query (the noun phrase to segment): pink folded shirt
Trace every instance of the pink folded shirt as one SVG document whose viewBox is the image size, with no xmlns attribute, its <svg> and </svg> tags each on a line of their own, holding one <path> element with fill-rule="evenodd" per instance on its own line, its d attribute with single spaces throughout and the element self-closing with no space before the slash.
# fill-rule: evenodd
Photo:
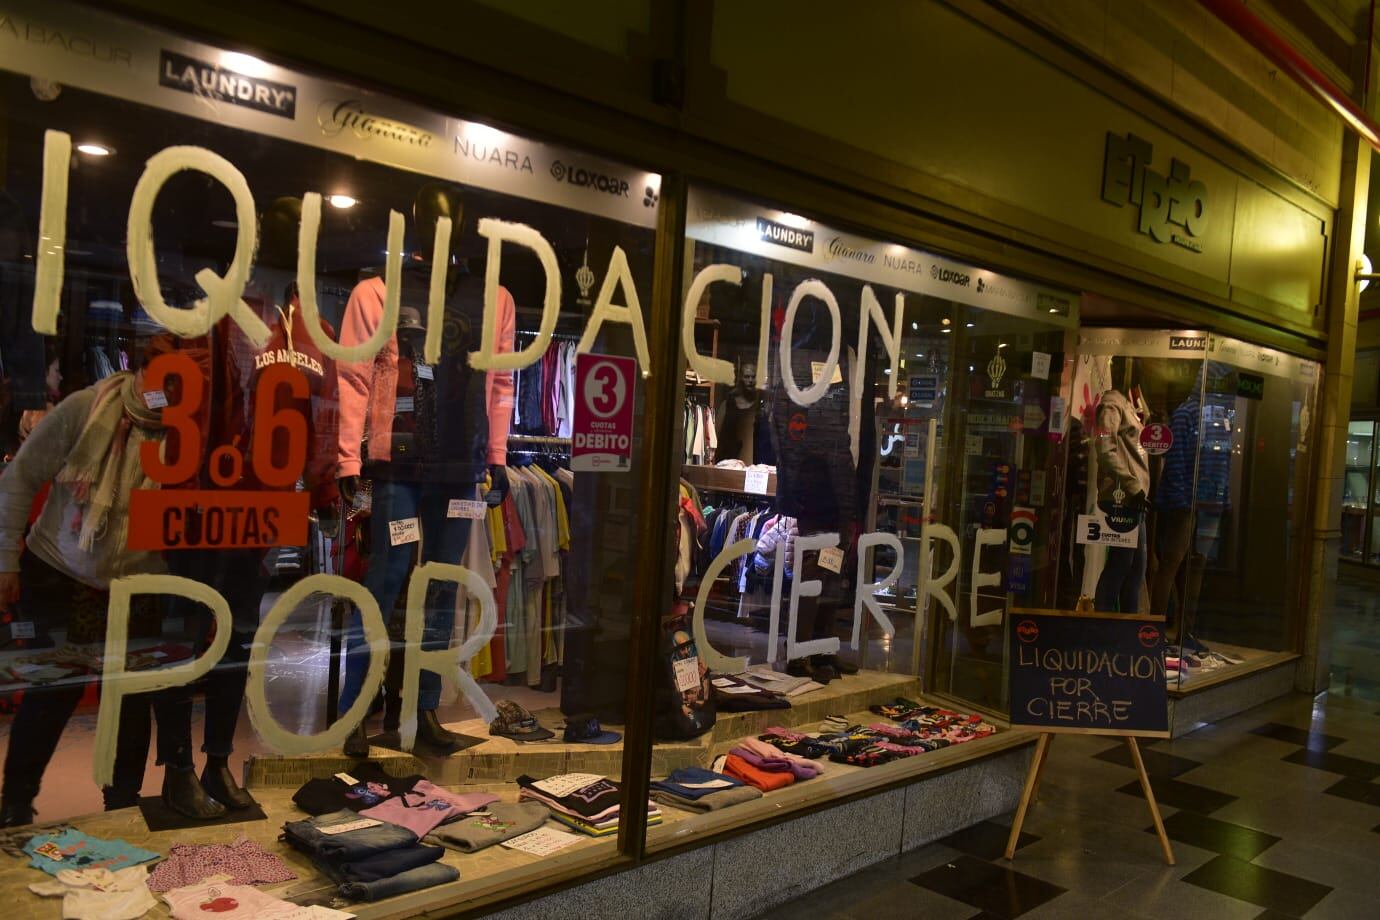
<svg viewBox="0 0 1380 920">
<path fill-rule="evenodd" d="M 378 819 L 412 830 L 420 839 L 440 825 L 485 807 L 499 801 L 499 796 L 487 793 L 458 794 L 450 792 L 425 780 L 417 782 L 410 792 L 392 797 L 359 813 L 363 816 Z"/>
</svg>

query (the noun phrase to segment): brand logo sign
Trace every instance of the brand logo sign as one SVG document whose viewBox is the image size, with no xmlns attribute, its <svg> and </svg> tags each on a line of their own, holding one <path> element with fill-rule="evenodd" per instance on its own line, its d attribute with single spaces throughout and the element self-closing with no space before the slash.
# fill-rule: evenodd
<svg viewBox="0 0 1380 920">
<path fill-rule="evenodd" d="M 965 272 L 943 267 L 933 263 L 930 267 L 931 278 L 938 281 L 952 284 L 963 287 L 969 286 L 972 277 Z"/>
<path fill-rule="evenodd" d="M 1139 209 L 1137 230 L 1160 243 L 1171 242 L 1195 252 L 1202 252 L 1201 239 L 1208 225 L 1210 200 L 1207 188 L 1202 181 L 1192 179 L 1190 167 L 1179 159 L 1171 159 L 1167 176 L 1150 168 L 1153 150 L 1151 143 L 1130 133 L 1122 136 L 1107 132 L 1101 195 L 1104 201 L 1119 207 L 1128 203 Z"/>
<path fill-rule="evenodd" d="M 323 134 L 328 137 L 334 137 L 348 131 L 362 140 L 380 138 L 409 146 L 424 148 L 430 147 L 436 138 L 432 133 L 407 123 L 368 113 L 358 99 L 324 101 L 317 110 L 317 121 Z"/>
<path fill-rule="evenodd" d="M 164 49 L 160 53 L 159 82 L 162 86 L 212 100 L 245 107 L 269 114 L 291 119 L 296 115 L 297 88 L 290 85 L 243 74 Z"/>
<path fill-rule="evenodd" d="M 479 143 L 458 135 L 454 139 L 454 154 L 482 163 L 487 163 L 519 172 L 534 173 L 531 158 L 526 154 L 494 144 Z"/>
<path fill-rule="evenodd" d="M 629 184 L 626 180 L 589 169 L 564 163 L 556 159 L 549 170 L 553 178 L 560 182 L 597 191 L 617 197 L 629 197 Z"/>
<path fill-rule="evenodd" d="M 1190 336 L 1176 336 L 1170 336 L 1169 343 L 1169 349 L 1172 351 L 1195 351 L 1206 352 L 1206 337 Z"/>
<path fill-rule="evenodd" d="M 64 53 L 103 63 L 121 64 L 128 68 L 132 65 L 132 53 L 129 49 L 102 42 L 89 36 L 73 32 L 65 32 L 36 22 L 26 21 L 6 15 L 0 14 L 0 39 L 7 35 L 12 39 L 59 50 Z"/>
<path fill-rule="evenodd" d="M 813 231 L 792 227 L 757 216 L 756 221 L 757 231 L 761 240 L 807 253 L 813 253 L 814 245 L 814 235 Z"/>
<path fill-rule="evenodd" d="M 577 472 L 626 472 L 631 469 L 634 423 L 634 405 L 636 361 L 630 358 L 582 353 L 576 357 L 575 387 L 576 393 L 572 438 L 571 469 Z"/>
</svg>

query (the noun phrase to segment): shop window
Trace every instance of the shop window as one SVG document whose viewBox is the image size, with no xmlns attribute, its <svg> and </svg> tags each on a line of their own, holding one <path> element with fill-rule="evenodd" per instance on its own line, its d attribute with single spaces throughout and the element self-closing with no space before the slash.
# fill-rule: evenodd
<svg viewBox="0 0 1380 920">
<path fill-rule="evenodd" d="M 1083 332 L 1074 379 L 1073 430 L 1075 449 L 1070 478 L 1071 569 L 1061 603 L 1090 602 L 1099 612 L 1165 615 L 1170 687 L 1186 691 L 1218 681 L 1291 652 L 1291 618 L 1297 608 L 1309 439 L 1315 419 L 1317 365 L 1276 351 L 1195 330 L 1090 329 Z"/>
<path fill-rule="evenodd" d="M 1075 297 L 900 245 L 857 236 L 783 210 L 697 186 L 690 193 L 682 340 L 686 355 L 682 454 L 673 460 L 680 474 L 675 604 L 663 620 L 665 671 L 659 692 L 653 796 L 670 806 L 666 823 L 648 831 L 653 847 L 923 771 L 930 762 L 979 755 L 1004 742 L 987 715 L 1003 705 L 1003 619 L 1010 606 L 1050 607 L 1055 597 L 1071 332 L 1077 316 Z"/>
<path fill-rule="evenodd" d="M 646 339 L 660 176 L 139 27 L 92 11 L 50 4 L 38 18 L 0 18 L 0 274 L 6 466 L 0 478 L 0 596 L 4 609 L 4 825 L 53 822 L 171 859 L 154 869 L 154 890 L 179 889 L 169 900 L 210 902 L 201 847 L 232 838 L 209 823 L 234 823 L 266 875 L 235 879 L 229 901 L 370 901 L 421 888 L 426 909 L 541 881 L 555 856 L 590 867 L 615 857 L 620 815 L 638 519 L 648 462 L 638 427 L 581 429 L 575 391 L 592 358 L 621 373 L 598 381 L 609 413 L 642 417 L 649 363 Z M 66 840 L 35 843 L 58 869 Z M 95 721 L 95 734 L 68 725 L 74 714 Z"/>
</svg>

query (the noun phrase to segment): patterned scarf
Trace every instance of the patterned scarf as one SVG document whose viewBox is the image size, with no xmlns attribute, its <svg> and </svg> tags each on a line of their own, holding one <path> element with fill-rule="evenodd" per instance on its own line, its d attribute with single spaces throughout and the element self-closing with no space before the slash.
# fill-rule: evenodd
<svg viewBox="0 0 1380 920">
<path fill-rule="evenodd" d="M 84 426 L 56 479 L 58 483 L 68 486 L 81 513 L 79 545 L 82 550 L 92 552 L 96 540 L 111 535 L 116 541 L 116 546 L 123 549 L 126 541 L 130 493 L 137 488 L 157 488 L 157 484 L 143 473 L 140 461 L 141 446 L 144 441 L 163 441 L 162 409 L 148 409 L 137 390 L 135 373 L 122 371 L 95 384 L 95 397 Z"/>
</svg>

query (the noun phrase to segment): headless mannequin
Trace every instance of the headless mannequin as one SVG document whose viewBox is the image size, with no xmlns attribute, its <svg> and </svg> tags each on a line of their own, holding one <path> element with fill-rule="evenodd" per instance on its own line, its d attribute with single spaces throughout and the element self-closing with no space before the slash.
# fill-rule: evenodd
<svg viewBox="0 0 1380 920">
<path fill-rule="evenodd" d="M 376 422 L 392 416 L 391 430 L 383 436 L 373 430 L 363 474 L 373 479 L 372 554 L 365 583 L 385 613 L 394 609 L 417 549 L 412 543 L 391 544 L 389 522 L 414 518 L 421 536 L 420 560 L 459 564 L 469 537 L 469 520 L 444 518 L 448 498 L 474 498 L 477 483 L 487 474 L 494 484 L 489 499 L 501 502 L 507 490 L 506 454 L 488 438 L 481 455 L 489 462 L 473 463 L 475 442 L 464 430 L 489 432 L 489 424 L 472 415 L 495 416 L 495 398 L 501 406 L 499 413 L 511 418 L 511 397 L 505 402 L 491 381 L 502 375 L 469 371 L 467 351 L 477 350 L 482 324 L 477 309 L 477 276 L 457 269 L 463 206 L 458 189 L 430 184 L 419 191 L 414 204 L 414 222 L 420 243 L 404 265 L 402 303 L 424 317 L 431 272 L 446 272 L 447 327 L 438 364 L 427 366 L 421 353 L 425 330 L 400 322 L 391 348 L 373 359 L 371 368 L 352 366 L 342 390 L 342 416 L 359 410 L 344 398 L 352 386 L 357 400 L 361 385 L 368 387 L 369 419 Z M 467 739 L 443 729 L 435 712 L 440 698 L 440 675 L 423 670 L 419 683 L 418 741 L 439 752 L 449 754 L 467 745 Z M 457 588 L 451 583 L 434 583 L 426 598 L 423 648 L 443 648 L 449 643 Z M 347 634 L 346 673 L 340 708 L 347 708 L 357 696 L 365 660 L 361 654 L 362 637 L 355 622 Z M 450 265 L 431 265 L 437 221 L 446 216 L 452 222 Z M 396 409 L 381 409 L 373 402 L 391 397 L 373 381 L 381 360 L 395 379 Z M 339 482 L 343 499 L 352 503 L 359 489 L 359 475 L 342 460 Z M 369 742 L 362 722 L 344 745 L 347 756 L 367 756 Z M 395 703 L 386 716 L 384 744 L 394 743 L 399 712 Z M 364 298 L 352 295 L 341 339 L 352 326 L 351 312 L 364 310 Z M 507 341 L 497 343 L 499 351 L 511 350 L 511 300 L 508 296 Z M 400 685 L 400 670 L 395 660 L 389 684 Z M 474 404 L 475 386 L 483 387 L 483 404 Z M 347 435 L 342 424 L 341 442 L 353 438 L 354 426 Z M 505 325 L 500 317 L 500 338 Z"/>
<path fill-rule="evenodd" d="M 1148 458 L 1138 440 L 1144 424 L 1133 402 L 1116 389 L 1105 391 L 1097 410 L 1097 429 L 1094 444 L 1098 462 L 1098 504 L 1106 510 L 1136 515 L 1137 547 L 1109 547 L 1105 564 L 1097 584 L 1095 609 L 1105 612 L 1138 613 L 1145 581 L 1147 557 L 1144 515 L 1149 486 Z"/>
</svg>

